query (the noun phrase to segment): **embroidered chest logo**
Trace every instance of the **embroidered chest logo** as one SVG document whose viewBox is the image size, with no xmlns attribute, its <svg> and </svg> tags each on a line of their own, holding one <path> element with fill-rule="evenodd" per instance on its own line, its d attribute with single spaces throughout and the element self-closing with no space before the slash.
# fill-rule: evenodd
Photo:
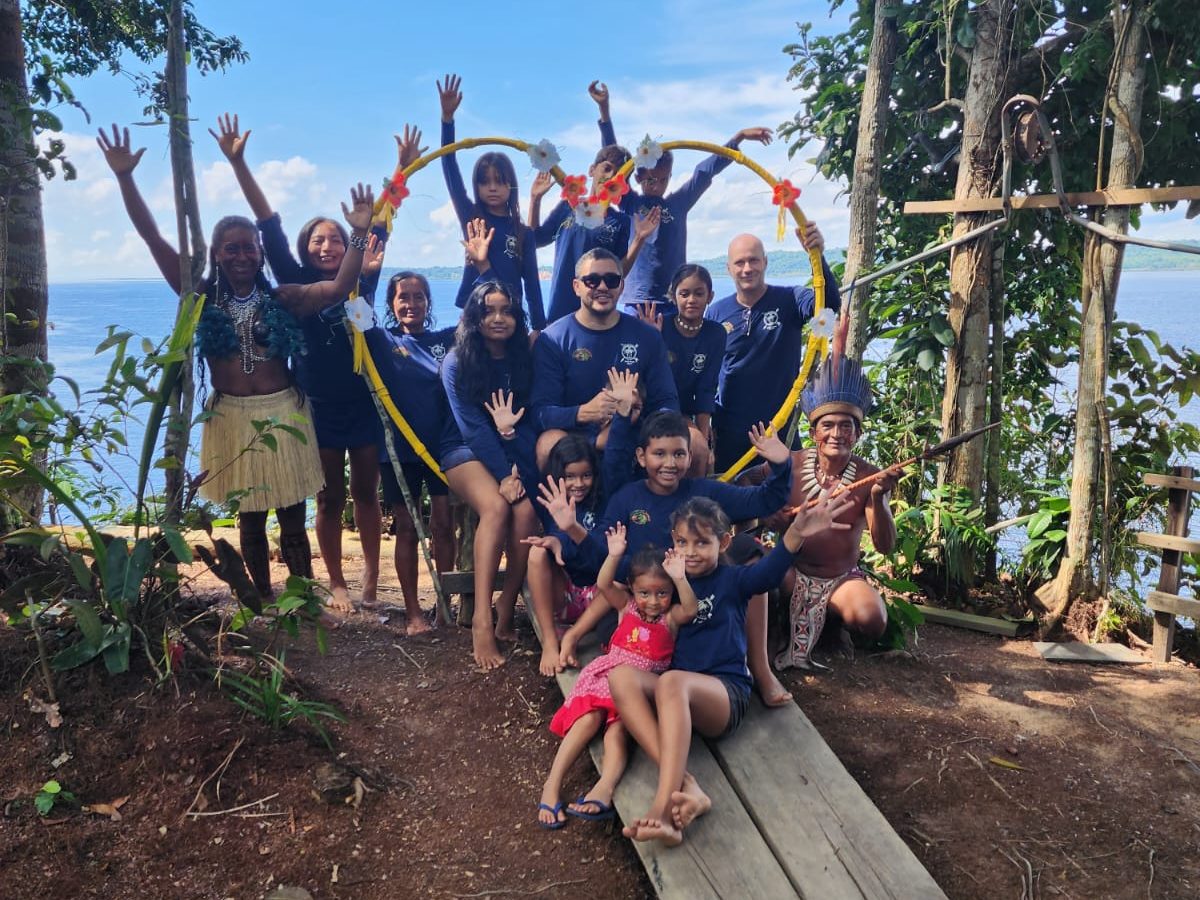
<svg viewBox="0 0 1200 900">
<path fill-rule="evenodd" d="M 725 331 L 726 329 L 727 334 L 731 334 L 734 330 L 734 325 L 732 321 L 727 321 L 723 323 Z"/>
<path fill-rule="evenodd" d="M 506 238 L 504 251 L 506 256 L 511 259 L 516 259 L 519 254 L 519 246 L 515 235 L 508 235 Z"/>
<path fill-rule="evenodd" d="M 444 358 L 447 352 L 446 344 L 438 343 L 431 346 L 429 350 L 434 359 L 440 363 Z"/>
<path fill-rule="evenodd" d="M 779 314 L 777 310 L 768 310 L 763 314 L 762 323 L 764 330 L 769 331 L 774 330 L 780 326 Z"/>
<path fill-rule="evenodd" d="M 707 354 L 702 353 L 698 353 L 693 355 L 691 368 L 690 371 L 697 374 L 702 373 L 706 366 L 707 358 Z"/>
<path fill-rule="evenodd" d="M 590 511 L 585 512 L 581 520 L 581 524 L 585 529 L 590 530 L 594 528 L 596 523 L 595 520 L 595 516 L 594 512 L 589 510 Z"/>
<path fill-rule="evenodd" d="M 619 229 L 619 227 L 616 223 L 609 221 L 605 221 L 595 232 L 596 239 L 597 243 L 606 247 L 612 246 L 616 241 Z"/>
<path fill-rule="evenodd" d="M 693 620 L 693 624 L 702 624 L 711 618 L 715 600 L 715 595 L 710 595 L 703 598 L 699 598 L 697 602 L 698 608 L 697 614 Z"/>
<path fill-rule="evenodd" d="M 651 518 L 649 511 L 641 509 L 636 509 L 630 512 L 629 519 L 631 524 L 641 526 L 649 525 Z"/>
<path fill-rule="evenodd" d="M 622 343 L 620 349 L 620 362 L 628 366 L 635 366 L 639 361 L 639 343 Z"/>
<path fill-rule="evenodd" d="M 588 362 L 592 357 L 591 351 L 586 348 L 581 347 L 572 352 L 572 357 L 575 361 L 582 362 Z"/>
</svg>

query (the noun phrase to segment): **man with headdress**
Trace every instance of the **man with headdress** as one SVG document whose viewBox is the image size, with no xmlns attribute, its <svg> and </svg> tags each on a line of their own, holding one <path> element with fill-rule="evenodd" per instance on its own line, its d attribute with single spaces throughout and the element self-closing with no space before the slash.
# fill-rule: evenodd
<svg viewBox="0 0 1200 900">
<path fill-rule="evenodd" d="M 810 667 L 810 656 L 822 630 L 830 608 L 846 627 L 874 638 L 882 635 L 887 625 L 887 611 L 881 596 L 858 568 L 862 532 L 868 530 L 876 550 L 889 554 L 896 543 L 896 526 L 888 503 L 898 474 L 889 472 L 884 478 L 853 490 L 854 504 L 838 521 L 851 525 L 849 530 L 829 531 L 809 538 L 793 559 L 793 568 L 782 585 L 789 596 L 789 646 L 775 657 L 775 668 Z M 833 349 L 801 395 L 800 406 L 808 421 L 814 446 L 791 453 L 794 473 L 789 509 L 844 489 L 847 485 L 881 471 L 852 452 L 862 433 L 863 421 L 873 404 L 870 385 L 859 363 L 843 355 L 847 318 L 843 317 L 836 330 Z M 786 513 L 767 523 L 776 528 L 787 527 Z"/>
</svg>

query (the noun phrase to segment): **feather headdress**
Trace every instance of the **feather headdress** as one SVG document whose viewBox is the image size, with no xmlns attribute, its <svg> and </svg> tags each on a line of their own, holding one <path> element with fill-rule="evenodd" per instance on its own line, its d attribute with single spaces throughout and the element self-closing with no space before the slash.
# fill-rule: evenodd
<svg viewBox="0 0 1200 900">
<path fill-rule="evenodd" d="M 874 405 L 872 390 L 859 362 L 845 356 L 845 346 L 849 322 L 848 316 L 842 315 L 838 320 L 833 334 L 831 351 L 801 395 L 801 407 L 811 424 L 824 415 L 835 413 L 846 414 L 853 417 L 861 424 Z"/>
</svg>

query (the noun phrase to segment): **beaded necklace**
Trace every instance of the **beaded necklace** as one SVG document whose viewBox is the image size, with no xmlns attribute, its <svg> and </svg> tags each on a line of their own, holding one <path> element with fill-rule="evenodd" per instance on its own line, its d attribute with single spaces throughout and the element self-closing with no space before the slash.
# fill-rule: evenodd
<svg viewBox="0 0 1200 900">
<path fill-rule="evenodd" d="M 257 285 L 248 296 L 242 297 L 227 293 L 222 296 L 221 306 L 227 313 L 232 321 L 240 349 L 243 373 L 252 374 L 257 363 L 267 360 L 267 356 L 259 352 L 256 347 L 260 341 L 265 344 L 268 336 L 268 331 L 265 325 L 258 321 L 258 313 L 262 303 L 262 297 Z"/>
<path fill-rule="evenodd" d="M 800 473 L 800 485 L 806 499 L 810 500 L 832 493 L 831 487 L 823 485 L 818 473 L 817 450 L 808 450 L 805 454 Z M 856 480 L 856 462 L 852 456 L 837 481 L 843 486 L 848 486 Z"/>
<path fill-rule="evenodd" d="M 703 326 L 703 320 L 693 326 L 687 323 L 680 317 L 676 315 L 675 323 L 679 331 L 686 336 L 694 336 L 699 333 Z"/>
</svg>

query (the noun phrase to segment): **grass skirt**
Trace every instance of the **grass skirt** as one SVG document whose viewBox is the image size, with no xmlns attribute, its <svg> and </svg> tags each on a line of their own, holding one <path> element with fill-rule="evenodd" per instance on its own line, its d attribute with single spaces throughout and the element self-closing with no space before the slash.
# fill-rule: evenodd
<svg viewBox="0 0 1200 900">
<path fill-rule="evenodd" d="M 245 513 L 288 507 L 313 495 L 323 487 L 324 479 L 308 402 L 296 403 L 303 395 L 297 390 L 289 388 L 270 394 L 245 397 L 219 395 L 207 404 L 211 417 L 204 423 L 201 450 L 201 470 L 208 473 L 199 494 L 209 501 L 224 502 L 231 492 L 250 491 L 239 498 L 239 509 Z M 253 422 L 273 421 L 297 429 L 304 437 L 303 441 L 287 431 L 268 427 L 260 435 Z"/>
</svg>

